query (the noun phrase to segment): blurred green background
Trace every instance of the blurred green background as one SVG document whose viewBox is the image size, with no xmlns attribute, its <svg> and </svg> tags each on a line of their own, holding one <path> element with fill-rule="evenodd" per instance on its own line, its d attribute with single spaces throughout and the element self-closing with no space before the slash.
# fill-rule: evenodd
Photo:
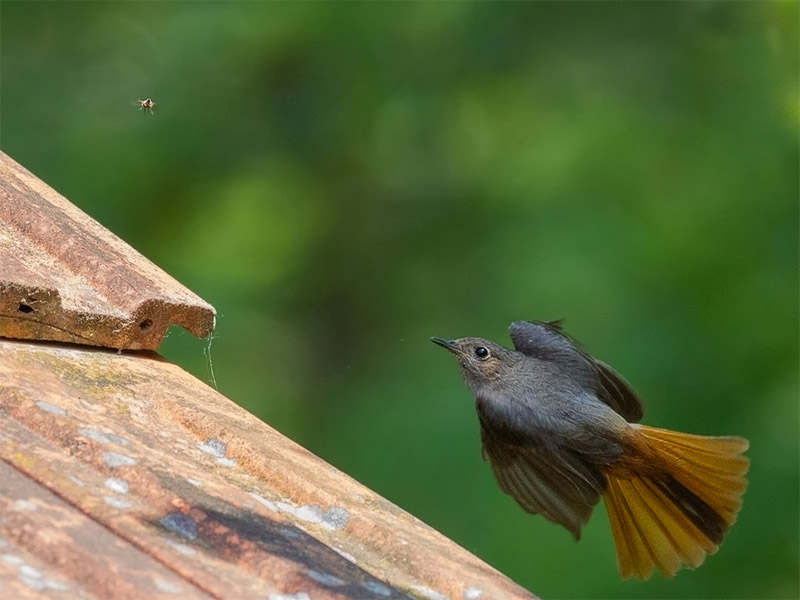
<svg viewBox="0 0 800 600">
<path fill-rule="evenodd" d="M 2 2 L 0 144 L 6 152 L 211 303 L 219 310 L 211 353 L 219 390 L 303 445 L 414 514 L 544 598 L 798 598 L 800 487 L 798 468 L 798 254 L 799 3 L 789 2 L 423 4 Z M 557 319 L 591 351 L 623 372 L 645 399 L 646 423 L 695 433 L 744 435 L 751 439 L 751 483 L 742 513 L 720 552 L 696 572 L 682 571 L 674 580 L 620 581 L 605 511 L 600 506 L 577 545 L 565 530 L 524 512 L 500 492 L 480 455 L 477 418 L 452 356 L 429 343 L 429 336 L 481 335 L 506 343 L 506 325 L 514 319 Z M 161 353 L 209 381 L 206 342 L 173 329 Z M 137 110 L 136 100 L 150 95 L 157 104 L 153 117 Z"/>
</svg>

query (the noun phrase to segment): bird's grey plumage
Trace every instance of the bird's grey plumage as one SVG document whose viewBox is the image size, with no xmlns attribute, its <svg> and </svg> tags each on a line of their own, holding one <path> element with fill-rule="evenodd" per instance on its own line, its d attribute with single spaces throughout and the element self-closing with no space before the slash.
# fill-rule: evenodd
<svg viewBox="0 0 800 600">
<path fill-rule="evenodd" d="M 595 391 L 597 397 L 607 404 L 631 423 L 640 421 L 643 416 L 643 408 L 640 400 L 626 380 L 607 364 L 592 357 L 566 335 L 562 329 L 560 321 L 544 322 L 516 321 L 509 326 L 509 333 L 516 350 L 530 356 L 558 363 L 575 378 L 579 378 L 584 386 Z"/>
<path fill-rule="evenodd" d="M 593 358 L 563 332 L 558 322 L 512 322 L 509 331 L 515 350 L 510 350 L 482 338 L 431 339 L 457 356 L 463 378 L 476 399 L 484 458 L 489 460 L 500 487 L 528 512 L 538 513 L 568 529 L 577 540 L 601 494 L 605 500 L 622 578 L 633 575 L 646 580 L 655 568 L 672 577 L 683 564 L 696 569 L 707 555 L 715 552 L 741 507 L 749 461 L 741 454 L 749 447 L 746 438 L 697 436 L 636 424 L 643 412 L 638 397 L 625 380 L 603 362 Z"/>
<path fill-rule="evenodd" d="M 628 427 L 625 417 L 641 418 L 641 405 L 628 384 L 606 366 L 593 359 L 562 333 L 557 323 L 515 322 L 509 328 L 515 351 L 481 338 L 463 338 L 451 341 L 433 339 L 458 356 L 464 380 L 475 396 L 484 456 L 489 460 L 501 489 L 513 497 L 525 511 L 540 514 L 565 527 L 577 538 L 607 485 L 604 468 L 618 459 L 622 449 L 607 432 Z M 489 352 L 485 359 L 476 355 L 478 347 Z"/>
</svg>

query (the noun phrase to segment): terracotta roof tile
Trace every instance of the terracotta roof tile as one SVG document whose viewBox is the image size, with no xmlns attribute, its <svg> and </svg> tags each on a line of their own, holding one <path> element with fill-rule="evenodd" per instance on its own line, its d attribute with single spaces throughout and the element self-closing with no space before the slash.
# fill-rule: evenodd
<svg viewBox="0 0 800 600">
<path fill-rule="evenodd" d="M 62 341 L 129 349 L 156 349 L 171 324 L 179 324 L 201 338 L 208 335 L 214 327 L 215 310 L 211 306 L 172 278 L 6 155 L 0 152 L 0 336 L 18 339 Z"/>
<path fill-rule="evenodd" d="M 19 564 L 28 564 L 46 580 L 103 598 L 161 597 L 179 589 L 180 597 L 279 598 L 531 598 L 530 594 L 442 535 L 269 427 L 189 374 L 157 356 L 0 340 L 0 481 L 0 536 L 22 563 L 0 566 L 19 585 Z"/>
</svg>

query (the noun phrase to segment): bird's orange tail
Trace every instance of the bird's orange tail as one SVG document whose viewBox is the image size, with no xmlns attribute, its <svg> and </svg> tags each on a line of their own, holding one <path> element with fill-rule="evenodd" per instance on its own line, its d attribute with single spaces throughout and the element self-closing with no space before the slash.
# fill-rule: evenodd
<svg viewBox="0 0 800 600">
<path fill-rule="evenodd" d="M 604 498 L 617 550 L 619 568 L 623 579 L 634 575 L 642 580 L 650 577 L 654 566 L 666 576 L 673 576 L 683 564 L 696 569 L 704 560 L 706 555 L 715 553 L 726 532 L 735 521 L 747 483 L 745 476 L 750 461 L 742 455 L 750 443 L 741 437 L 708 437 L 686 434 L 639 425 L 633 425 L 631 451 L 608 474 L 608 485 Z"/>
</svg>

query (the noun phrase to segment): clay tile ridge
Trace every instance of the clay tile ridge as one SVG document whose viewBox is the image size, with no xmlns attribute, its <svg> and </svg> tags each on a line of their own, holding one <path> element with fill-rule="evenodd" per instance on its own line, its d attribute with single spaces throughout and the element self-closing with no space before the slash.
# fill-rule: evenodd
<svg viewBox="0 0 800 600">
<path fill-rule="evenodd" d="M 5 154 L 0 151 L 0 337 L 19 339 L 69 342 L 114 348 L 156 350 L 172 324 L 181 325 L 199 338 L 209 335 L 216 324 L 214 308 L 152 263 L 111 232 L 74 206 L 65 198 Z"/>
</svg>

